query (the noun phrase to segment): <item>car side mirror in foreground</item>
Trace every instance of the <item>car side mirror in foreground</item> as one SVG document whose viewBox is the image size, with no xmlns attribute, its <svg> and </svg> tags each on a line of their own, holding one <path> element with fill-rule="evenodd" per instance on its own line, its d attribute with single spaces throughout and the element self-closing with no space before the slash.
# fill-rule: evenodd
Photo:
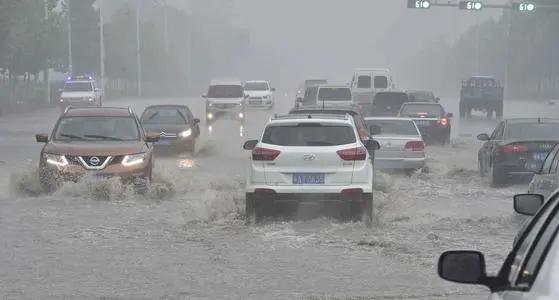
<svg viewBox="0 0 559 300">
<path fill-rule="evenodd" d="M 202 94 L 201 97 L 205 99 L 206 97 L 207 99 L 207 95 L 206 94 Z"/>
<path fill-rule="evenodd" d="M 36 137 L 36 141 L 39 143 L 46 143 L 48 142 L 48 138 L 49 138 L 48 134 L 37 134 Z"/>
<path fill-rule="evenodd" d="M 486 285 L 487 280 L 485 260 L 484 255 L 477 251 L 447 251 L 440 256 L 438 264 L 438 273 L 441 278 L 453 282 L 468 284 L 477 284 Z"/>
<path fill-rule="evenodd" d="M 160 134 L 154 133 L 147 133 L 145 136 L 145 142 L 150 143 L 154 143 L 159 141 L 160 139 Z"/>
<path fill-rule="evenodd" d="M 194 124 L 199 124 L 201 122 L 200 119 L 196 118 L 193 120 Z"/>
<path fill-rule="evenodd" d="M 489 135 L 485 133 L 484 133 L 477 135 L 477 139 L 480 141 L 489 141 L 490 139 Z"/>
<path fill-rule="evenodd" d="M 373 151 L 379 150 L 381 147 L 378 141 L 374 140 L 375 139 L 371 139 L 367 141 L 366 149 Z"/>
<path fill-rule="evenodd" d="M 519 194 L 514 196 L 514 210 L 518 213 L 524 215 L 530 216 L 534 216 L 542 206 L 544 202 L 544 196 L 537 194 Z"/>
<path fill-rule="evenodd" d="M 255 149 L 257 144 L 258 144 L 258 140 L 249 140 L 244 143 L 243 148 L 245 150 L 253 150 Z"/>
<path fill-rule="evenodd" d="M 451 112 L 447 113 L 446 117 L 449 118 L 453 118 L 453 113 L 449 113 Z"/>
<path fill-rule="evenodd" d="M 435 97 L 435 102 L 438 103 L 439 103 L 441 99 L 438 97 L 436 99 Z"/>
</svg>

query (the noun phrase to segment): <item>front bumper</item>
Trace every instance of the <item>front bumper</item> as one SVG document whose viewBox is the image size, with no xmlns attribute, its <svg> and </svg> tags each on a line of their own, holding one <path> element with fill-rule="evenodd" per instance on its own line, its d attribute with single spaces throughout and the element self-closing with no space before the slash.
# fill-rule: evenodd
<svg viewBox="0 0 559 300">
<path fill-rule="evenodd" d="M 126 166 L 119 164 L 109 165 L 102 170 L 89 170 L 82 166 L 77 164 L 72 164 L 62 167 L 55 166 L 45 163 L 41 163 L 40 168 L 40 174 L 43 179 L 47 178 L 54 179 L 58 181 L 69 182 L 76 182 L 85 177 L 104 178 L 118 177 L 126 181 L 133 180 L 137 178 L 149 178 L 151 163 L 145 162 L 135 166 Z"/>
<path fill-rule="evenodd" d="M 274 101 L 271 99 L 267 99 L 261 98 L 263 99 L 248 99 L 246 102 L 246 106 L 249 107 L 253 108 L 266 107 L 271 107 L 274 105 Z"/>
<path fill-rule="evenodd" d="M 190 137 L 184 138 L 176 137 L 178 138 L 165 138 L 163 137 L 157 142 L 153 144 L 157 147 L 185 147 L 190 145 L 195 141 L 195 137 L 191 135 Z"/>
</svg>

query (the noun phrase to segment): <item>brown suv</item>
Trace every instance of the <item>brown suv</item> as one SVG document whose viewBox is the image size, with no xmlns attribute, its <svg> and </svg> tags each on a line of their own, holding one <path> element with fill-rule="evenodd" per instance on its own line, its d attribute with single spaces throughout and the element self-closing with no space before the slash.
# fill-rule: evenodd
<svg viewBox="0 0 559 300">
<path fill-rule="evenodd" d="M 40 134 L 36 135 L 37 142 L 45 143 L 40 156 L 39 172 L 41 184 L 45 190 L 52 191 L 63 181 L 76 181 L 85 175 L 102 178 L 117 176 L 128 182 L 147 182 L 151 180 L 154 157 L 152 143 L 159 141 L 159 134 L 146 134 L 134 112 L 128 108 L 73 108 L 69 107 L 59 118 L 50 137 L 46 134 Z"/>
</svg>

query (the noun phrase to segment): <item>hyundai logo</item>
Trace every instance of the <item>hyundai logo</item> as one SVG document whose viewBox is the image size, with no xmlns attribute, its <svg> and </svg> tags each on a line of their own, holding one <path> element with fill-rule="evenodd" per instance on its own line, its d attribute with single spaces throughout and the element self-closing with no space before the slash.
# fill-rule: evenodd
<svg viewBox="0 0 559 300">
<path fill-rule="evenodd" d="M 316 159 L 316 156 L 313 154 L 306 154 L 308 155 L 304 155 L 303 159 L 305 160 L 303 161 L 312 161 Z"/>
<path fill-rule="evenodd" d="M 91 157 L 89 160 L 90 165 L 94 166 L 98 166 L 100 164 L 100 160 L 99 158 L 94 156 L 95 157 Z"/>
</svg>

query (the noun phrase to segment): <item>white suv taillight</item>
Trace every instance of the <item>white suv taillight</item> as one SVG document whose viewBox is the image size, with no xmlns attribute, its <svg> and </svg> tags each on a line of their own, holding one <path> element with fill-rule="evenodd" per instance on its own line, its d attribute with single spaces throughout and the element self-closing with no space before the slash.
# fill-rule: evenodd
<svg viewBox="0 0 559 300">
<path fill-rule="evenodd" d="M 367 152 L 366 148 L 362 147 L 355 147 L 357 148 L 346 149 L 340 150 L 336 152 L 340 157 L 342 160 L 349 161 L 360 161 L 365 160 L 367 156 Z"/>
<path fill-rule="evenodd" d="M 277 150 L 264 148 L 256 147 L 252 152 L 252 160 L 257 161 L 272 161 L 276 159 L 279 156 L 281 152 Z"/>
<path fill-rule="evenodd" d="M 423 141 L 410 141 L 406 143 L 405 148 L 406 151 L 424 151 L 425 147 L 425 145 Z"/>
</svg>

